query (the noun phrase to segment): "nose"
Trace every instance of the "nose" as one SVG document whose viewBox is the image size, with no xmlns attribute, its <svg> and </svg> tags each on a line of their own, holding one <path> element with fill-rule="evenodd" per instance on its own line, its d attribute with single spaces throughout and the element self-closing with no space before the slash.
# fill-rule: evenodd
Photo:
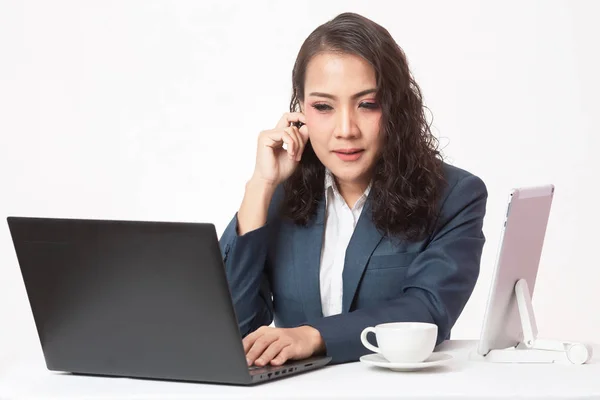
<svg viewBox="0 0 600 400">
<path fill-rule="evenodd" d="M 359 131 L 355 121 L 354 116 L 352 112 L 347 110 L 339 112 L 336 124 L 335 135 L 336 138 L 344 139 L 357 137 L 359 135 Z"/>
</svg>

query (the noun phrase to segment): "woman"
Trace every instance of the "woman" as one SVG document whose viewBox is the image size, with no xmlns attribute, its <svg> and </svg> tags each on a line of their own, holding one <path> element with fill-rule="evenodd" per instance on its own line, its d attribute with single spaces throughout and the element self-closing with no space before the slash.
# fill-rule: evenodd
<svg viewBox="0 0 600 400">
<path fill-rule="evenodd" d="M 360 333 L 365 327 L 392 321 L 418 321 L 438 324 L 438 343 L 445 340 L 471 294 L 477 279 L 484 240 L 482 229 L 487 197 L 486 187 L 478 177 L 442 161 L 425 118 L 420 90 L 411 76 L 403 52 L 384 28 L 357 14 L 345 13 L 317 28 L 302 44 L 292 75 L 293 93 L 289 113 L 285 113 L 274 129 L 259 133 L 254 174 L 247 182 L 241 207 L 219 240 L 249 365 L 280 365 L 286 361 L 327 353 L 334 363 L 352 361 L 369 352 L 360 343 Z M 277 328 L 268 327 L 274 319 Z"/>
</svg>

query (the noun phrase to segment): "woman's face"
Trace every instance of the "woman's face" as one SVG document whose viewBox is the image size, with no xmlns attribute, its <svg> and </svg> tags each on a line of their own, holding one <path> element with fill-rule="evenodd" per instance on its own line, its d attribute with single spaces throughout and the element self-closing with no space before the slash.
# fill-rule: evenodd
<svg viewBox="0 0 600 400">
<path fill-rule="evenodd" d="M 374 69 L 363 58 L 353 55 L 330 53 L 320 53 L 312 58 L 307 67 L 305 83 L 305 98 L 302 106 L 306 119 L 311 144 L 318 158 L 334 175 L 338 181 L 348 184 L 357 184 L 366 187 L 371 178 L 372 169 L 379 154 L 381 145 L 380 130 L 381 110 L 376 101 L 376 78 Z"/>
</svg>

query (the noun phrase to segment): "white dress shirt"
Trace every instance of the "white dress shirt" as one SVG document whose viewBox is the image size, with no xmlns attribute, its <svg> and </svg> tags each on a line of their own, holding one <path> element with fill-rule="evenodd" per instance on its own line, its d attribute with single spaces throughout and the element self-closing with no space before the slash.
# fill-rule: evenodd
<svg viewBox="0 0 600 400">
<path fill-rule="evenodd" d="M 346 250 L 369 193 L 371 185 L 367 188 L 363 194 L 350 209 L 338 190 L 331 172 L 326 169 L 325 184 L 326 218 L 325 223 L 324 239 L 321 256 L 320 267 L 320 288 L 322 311 L 324 316 L 340 314 L 342 310 L 343 284 L 342 274 L 344 267 Z"/>
</svg>

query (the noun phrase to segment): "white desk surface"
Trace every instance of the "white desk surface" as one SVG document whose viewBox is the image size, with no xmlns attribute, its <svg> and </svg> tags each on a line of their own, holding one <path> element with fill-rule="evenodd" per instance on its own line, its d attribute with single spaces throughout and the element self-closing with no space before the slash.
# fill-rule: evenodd
<svg viewBox="0 0 600 400">
<path fill-rule="evenodd" d="M 18 360 L 0 370 L 0 399 L 198 399 L 393 399 L 415 398 L 424 399 L 511 399 L 516 398 L 539 399 L 600 399 L 600 346 L 595 346 L 593 360 L 588 364 L 578 366 L 555 364 L 494 364 L 468 360 L 468 355 L 476 346 L 476 341 L 447 341 L 436 350 L 450 352 L 455 357 L 452 363 L 444 367 L 416 372 L 396 372 L 366 365 L 360 362 L 329 366 L 321 369 L 251 387 L 246 387 L 119 378 L 92 377 L 50 372 L 46 369 L 42 356 Z"/>
</svg>

